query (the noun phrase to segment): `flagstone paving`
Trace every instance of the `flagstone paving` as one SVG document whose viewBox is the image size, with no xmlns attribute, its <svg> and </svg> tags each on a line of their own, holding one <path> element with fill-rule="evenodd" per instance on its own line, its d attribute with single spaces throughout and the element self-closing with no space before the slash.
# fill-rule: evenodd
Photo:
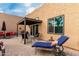
<svg viewBox="0 0 79 59">
<path fill-rule="evenodd" d="M 25 45 L 24 46 L 22 39 L 21 41 L 21 37 L 14 37 L 16 38 L 8 39 L 1 39 L 4 43 L 6 51 L 5 54 L 5 56 L 54 56 L 53 52 L 52 54 L 51 51 L 40 51 L 39 53 L 39 50 L 37 54 L 35 54 L 35 48 L 32 47 L 32 42 L 30 42 Z M 75 51 L 67 48 L 65 48 L 65 51 L 64 49 L 66 56 L 78 56 L 79 55 L 79 51 Z M 0 54 L 1 56 L 1 51 Z"/>
</svg>

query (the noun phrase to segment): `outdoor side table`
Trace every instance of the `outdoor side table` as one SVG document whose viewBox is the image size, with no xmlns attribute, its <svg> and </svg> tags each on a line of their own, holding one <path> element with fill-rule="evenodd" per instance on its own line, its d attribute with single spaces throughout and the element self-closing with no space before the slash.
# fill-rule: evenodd
<svg viewBox="0 0 79 59">
<path fill-rule="evenodd" d="M 35 39 L 34 36 L 30 36 L 31 40 L 32 43 Z"/>
</svg>

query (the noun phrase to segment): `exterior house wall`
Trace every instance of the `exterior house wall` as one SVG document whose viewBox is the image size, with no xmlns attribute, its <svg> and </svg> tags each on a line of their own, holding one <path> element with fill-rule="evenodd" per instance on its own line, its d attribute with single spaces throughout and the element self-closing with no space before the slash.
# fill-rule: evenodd
<svg viewBox="0 0 79 59">
<path fill-rule="evenodd" d="M 9 15 L 7 14 L 0 13 L 0 31 L 3 31 L 1 30 L 2 28 L 2 24 L 4 20 L 6 24 L 6 31 L 10 31 L 15 32 L 17 31 L 17 23 L 20 19 L 21 20 L 22 17 Z"/>
<path fill-rule="evenodd" d="M 20 31 L 19 27 L 20 28 L 22 29 L 20 30 L 24 30 L 24 25 L 19 25 L 18 27 L 19 33 Z M 30 26 L 26 25 L 26 32 L 27 30 L 30 34 Z"/>
<path fill-rule="evenodd" d="M 39 27 L 39 31 L 42 35 L 42 39 L 44 40 L 48 40 L 51 36 L 53 36 L 55 40 L 60 36 L 62 35 L 55 34 L 51 33 L 53 34 L 48 34 L 47 31 L 48 24 L 46 23 L 48 23 L 48 19 L 54 17 L 61 15 L 64 15 L 64 35 L 65 35 L 69 36 L 69 40 L 64 44 L 65 46 L 79 50 L 79 35 L 78 37 L 79 33 L 79 4 L 75 3 L 77 4 L 67 4 L 69 3 L 66 4 L 62 3 L 64 4 L 52 3 L 54 4 L 49 3 L 45 4 L 41 7 L 36 10 L 28 15 L 27 16 L 27 17 L 34 18 L 39 17 L 40 20 L 42 20 L 42 25 L 41 23 Z"/>
</svg>

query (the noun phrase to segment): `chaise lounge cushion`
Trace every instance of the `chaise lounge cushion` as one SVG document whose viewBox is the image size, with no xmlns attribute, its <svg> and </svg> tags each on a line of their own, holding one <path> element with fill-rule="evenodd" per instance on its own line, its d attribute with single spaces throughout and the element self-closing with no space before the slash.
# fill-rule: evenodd
<svg viewBox="0 0 79 59">
<path fill-rule="evenodd" d="M 36 42 L 31 46 L 33 47 L 37 47 L 48 48 L 54 48 L 56 46 L 51 46 L 51 42 Z"/>
<path fill-rule="evenodd" d="M 35 42 L 32 46 L 32 47 L 36 47 L 47 48 L 55 48 L 55 46 L 51 46 L 51 42 Z M 67 42 L 68 38 L 67 36 L 61 36 L 58 40 L 58 44 L 56 44 L 60 46 L 64 43 L 65 43 L 66 40 Z"/>
<path fill-rule="evenodd" d="M 60 36 L 62 37 L 58 38 L 58 45 L 60 46 L 64 43 L 70 38 L 66 36 Z"/>
</svg>

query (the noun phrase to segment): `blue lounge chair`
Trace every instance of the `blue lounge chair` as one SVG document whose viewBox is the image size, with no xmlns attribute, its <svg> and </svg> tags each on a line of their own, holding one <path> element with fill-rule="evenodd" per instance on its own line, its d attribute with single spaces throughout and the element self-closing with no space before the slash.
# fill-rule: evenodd
<svg viewBox="0 0 79 59">
<path fill-rule="evenodd" d="M 32 46 L 32 47 L 39 48 L 45 48 L 50 49 L 54 49 L 55 55 L 63 55 L 61 53 L 63 52 L 64 48 L 63 49 L 63 44 L 70 38 L 66 36 L 60 36 L 62 37 L 58 38 L 58 42 L 56 46 L 51 46 L 51 42 L 35 42 Z"/>
</svg>

